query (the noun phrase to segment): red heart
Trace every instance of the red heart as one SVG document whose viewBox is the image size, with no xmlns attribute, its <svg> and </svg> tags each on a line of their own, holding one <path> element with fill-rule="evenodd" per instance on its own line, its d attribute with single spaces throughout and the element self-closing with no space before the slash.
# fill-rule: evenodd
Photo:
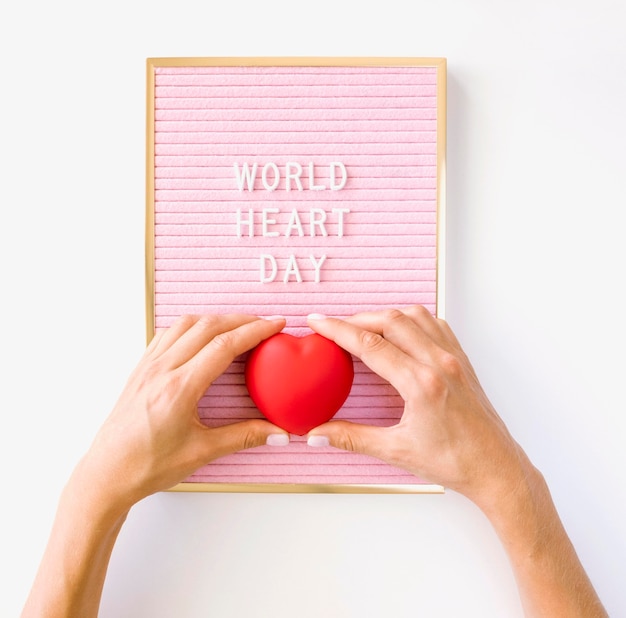
<svg viewBox="0 0 626 618">
<path fill-rule="evenodd" d="M 282 332 L 262 342 L 249 355 L 245 369 L 246 384 L 252 400 L 267 419 L 276 425 L 293 434 L 302 435 L 333 417 L 348 397 L 354 377 L 354 371 L 351 355 L 333 342 L 315 333 L 304 337 L 296 337 Z"/>
</svg>

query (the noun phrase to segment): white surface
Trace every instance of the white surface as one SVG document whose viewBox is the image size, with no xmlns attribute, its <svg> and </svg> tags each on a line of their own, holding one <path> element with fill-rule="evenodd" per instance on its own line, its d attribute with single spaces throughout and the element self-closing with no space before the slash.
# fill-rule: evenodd
<svg viewBox="0 0 626 618">
<path fill-rule="evenodd" d="M 97 5 L 62 0 L 3 4 L 0 13 L 0 49 L 3 61 L 0 107 L 1 200 L 2 438 L 3 503 L 0 548 L 0 616 L 18 615 L 42 553 L 62 485 L 115 400 L 144 346 L 143 246 L 144 196 L 144 61 L 147 56 L 302 55 L 446 56 L 449 61 L 447 318 L 464 345 L 496 407 L 550 483 L 559 510 L 583 562 L 612 616 L 625 615 L 626 548 L 624 355 L 624 222 L 626 163 L 626 6 L 619 1 L 439 2 L 226 2 L 132 3 L 115 0 Z M 475 507 L 451 491 L 444 496 L 156 495 L 134 509 L 115 549 L 103 600 L 103 617 L 277 616 L 443 616 L 516 617 L 521 613 L 510 569 L 494 534 Z"/>
</svg>

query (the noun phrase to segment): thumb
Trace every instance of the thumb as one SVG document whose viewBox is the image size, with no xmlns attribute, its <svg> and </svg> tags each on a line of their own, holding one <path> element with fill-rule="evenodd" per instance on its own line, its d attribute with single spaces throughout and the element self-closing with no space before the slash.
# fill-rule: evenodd
<svg viewBox="0 0 626 618">
<path fill-rule="evenodd" d="M 289 433 L 265 420 L 254 419 L 239 422 L 219 427 L 208 429 L 207 434 L 209 461 L 214 459 L 243 450 L 268 444 L 274 446 L 283 446 L 289 444 Z"/>
<path fill-rule="evenodd" d="M 388 438 L 387 428 L 338 420 L 322 424 L 309 432 L 307 442 L 311 446 L 323 447 L 329 445 L 344 450 L 377 457 L 382 460 L 387 460 L 389 451 L 385 448 Z"/>
</svg>

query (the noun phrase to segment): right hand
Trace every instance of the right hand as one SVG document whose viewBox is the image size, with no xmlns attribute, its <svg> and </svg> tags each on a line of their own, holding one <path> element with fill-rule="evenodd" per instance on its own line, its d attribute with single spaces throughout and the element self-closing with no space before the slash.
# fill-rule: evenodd
<svg viewBox="0 0 626 618">
<path fill-rule="evenodd" d="M 332 340 L 353 354 L 395 387 L 406 404 L 399 424 L 389 427 L 377 427 L 338 420 L 326 423 L 309 432 L 309 436 L 326 436 L 332 446 L 373 456 L 411 472 L 419 477 L 455 490 L 478 502 L 498 489 L 505 490 L 523 474 L 527 459 L 488 400 L 468 359 L 447 323 L 434 317 L 423 306 L 363 313 L 345 319 L 309 317 L 309 326 L 318 333 Z"/>
</svg>

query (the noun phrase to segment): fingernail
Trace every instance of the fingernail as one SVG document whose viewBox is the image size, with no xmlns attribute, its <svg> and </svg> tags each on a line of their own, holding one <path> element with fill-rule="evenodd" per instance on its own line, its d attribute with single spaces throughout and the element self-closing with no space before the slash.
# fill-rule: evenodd
<svg viewBox="0 0 626 618">
<path fill-rule="evenodd" d="M 266 440 L 266 445 L 271 446 L 284 446 L 289 445 L 290 439 L 288 434 L 270 434 Z"/>
<path fill-rule="evenodd" d="M 307 316 L 307 319 L 314 320 L 323 320 L 327 318 L 327 316 L 319 313 L 312 313 Z"/>
<path fill-rule="evenodd" d="M 262 319 L 269 321 L 283 320 L 287 319 L 283 316 L 279 315 L 273 315 L 271 316 L 262 316 L 261 315 Z"/>
<path fill-rule="evenodd" d="M 328 447 L 330 444 L 328 437 L 319 435 L 308 436 L 307 442 L 308 446 L 320 448 L 321 447 Z"/>
</svg>

